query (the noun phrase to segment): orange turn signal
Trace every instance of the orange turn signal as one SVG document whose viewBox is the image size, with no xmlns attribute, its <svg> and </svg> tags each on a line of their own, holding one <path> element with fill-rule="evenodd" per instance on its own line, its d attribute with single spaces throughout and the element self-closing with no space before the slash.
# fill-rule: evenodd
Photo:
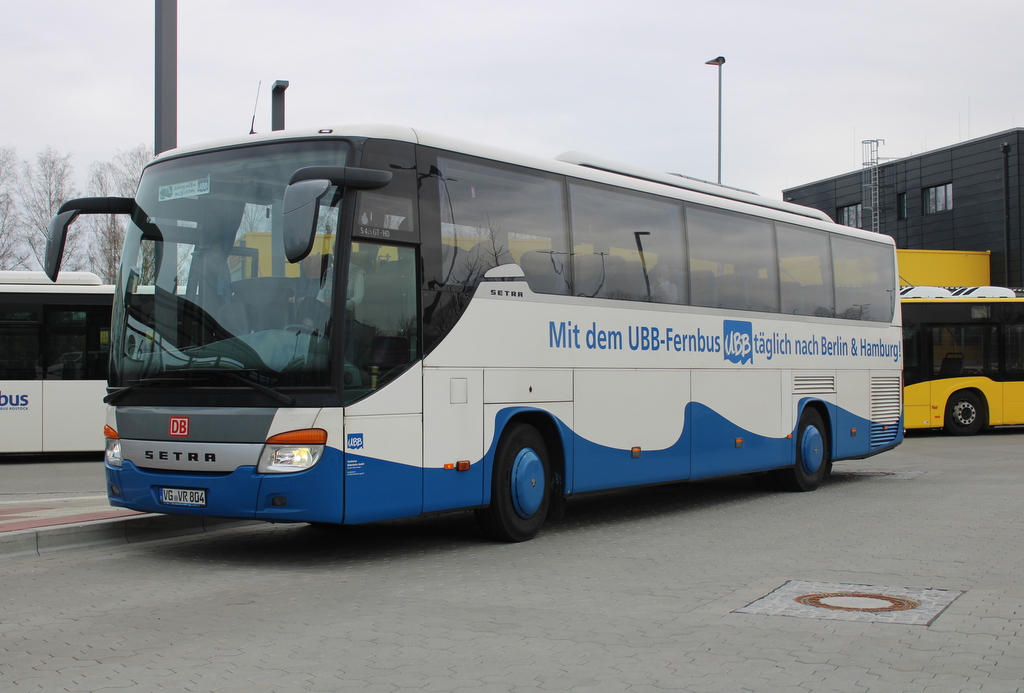
<svg viewBox="0 0 1024 693">
<path fill-rule="evenodd" d="M 108 425 L 104 425 L 104 437 L 108 439 L 119 439 L 119 435 L 117 433 L 115 429 Z"/>
<path fill-rule="evenodd" d="M 327 443 L 328 435 L 326 431 L 322 429 L 301 429 L 277 434 L 267 439 L 266 443 L 274 445 L 324 445 Z"/>
</svg>

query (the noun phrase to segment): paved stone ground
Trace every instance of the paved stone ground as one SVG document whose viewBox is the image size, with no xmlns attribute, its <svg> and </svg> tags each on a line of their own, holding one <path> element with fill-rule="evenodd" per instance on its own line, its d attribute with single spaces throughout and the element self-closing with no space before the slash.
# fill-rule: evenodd
<svg viewBox="0 0 1024 693">
<path fill-rule="evenodd" d="M 572 499 L 564 520 L 550 523 L 534 541 L 516 545 L 486 543 L 465 513 L 330 531 L 304 526 L 259 526 L 129 546 L 0 560 L 0 691 L 471 691 L 475 692 L 578 691 L 1013 691 L 1024 690 L 1024 543 L 1020 540 L 1024 511 L 1024 430 L 1002 430 L 970 440 L 923 434 L 884 456 L 838 466 L 834 477 L 814 494 L 768 492 L 748 477 Z M 962 592 L 927 625 L 737 613 L 791 581 L 906 590 L 908 595 L 931 590 Z"/>
<path fill-rule="evenodd" d="M 0 462 L 0 534 L 17 531 L 122 517 L 133 517 L 139 515 L 133 511 L 111 507 L 107 501 L 102 461 L 48 462 L 29 458 L 20 460 Z"/>
</svg>

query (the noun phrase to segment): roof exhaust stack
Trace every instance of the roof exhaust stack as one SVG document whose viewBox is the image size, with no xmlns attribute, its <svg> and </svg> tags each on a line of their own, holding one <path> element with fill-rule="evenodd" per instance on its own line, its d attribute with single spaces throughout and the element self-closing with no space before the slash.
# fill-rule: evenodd
<svg viewBox="0 0 1024 693">
<path fill-rule="evenodd" d="M 283 80 L 279 80 L 274 83 L 272 90 L 272 131 L 279 131 L 285 129 L 285 91 L 289 85 L 289 81 Z"/>
<path fill-rule="evenodd" d="M 177 0 L 155 0 L 155 80 L 154 155 L 177 147 Z"/>
</svg>

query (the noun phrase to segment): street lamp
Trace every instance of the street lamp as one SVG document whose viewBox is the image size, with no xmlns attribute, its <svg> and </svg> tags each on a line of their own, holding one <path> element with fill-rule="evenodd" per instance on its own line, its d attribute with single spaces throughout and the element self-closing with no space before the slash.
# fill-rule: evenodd
<svg viewBox="0 0 1024 693">
<path fill-rule="evenodd" d="M 726 60 L 722 55 L 715 58 L 704 63 L 718 67 L 718 184 L 722 184 L 722 67 Z"/>
</svg>

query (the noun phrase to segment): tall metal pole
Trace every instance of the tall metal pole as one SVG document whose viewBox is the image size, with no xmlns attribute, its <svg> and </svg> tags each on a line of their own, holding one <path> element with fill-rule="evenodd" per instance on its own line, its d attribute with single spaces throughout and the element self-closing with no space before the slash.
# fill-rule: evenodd
<svg viewBox="0 0 1024 693">
<path fill-rule="evenodd" d="M 177 113 L 177 0 L 155 0 L 155 126 L 154 149 L 156 155 L 176 147 Z"/>
<path fill-rule="evenodd" d="M 717 180 L 718 184 L 722 184 L 722 67 L 726 59 L 722 56 L 718 56 L 717 58 L 707 61 L 706 65 L 714 65 L 718 67 L 718 171 Z"/>
</svg>

